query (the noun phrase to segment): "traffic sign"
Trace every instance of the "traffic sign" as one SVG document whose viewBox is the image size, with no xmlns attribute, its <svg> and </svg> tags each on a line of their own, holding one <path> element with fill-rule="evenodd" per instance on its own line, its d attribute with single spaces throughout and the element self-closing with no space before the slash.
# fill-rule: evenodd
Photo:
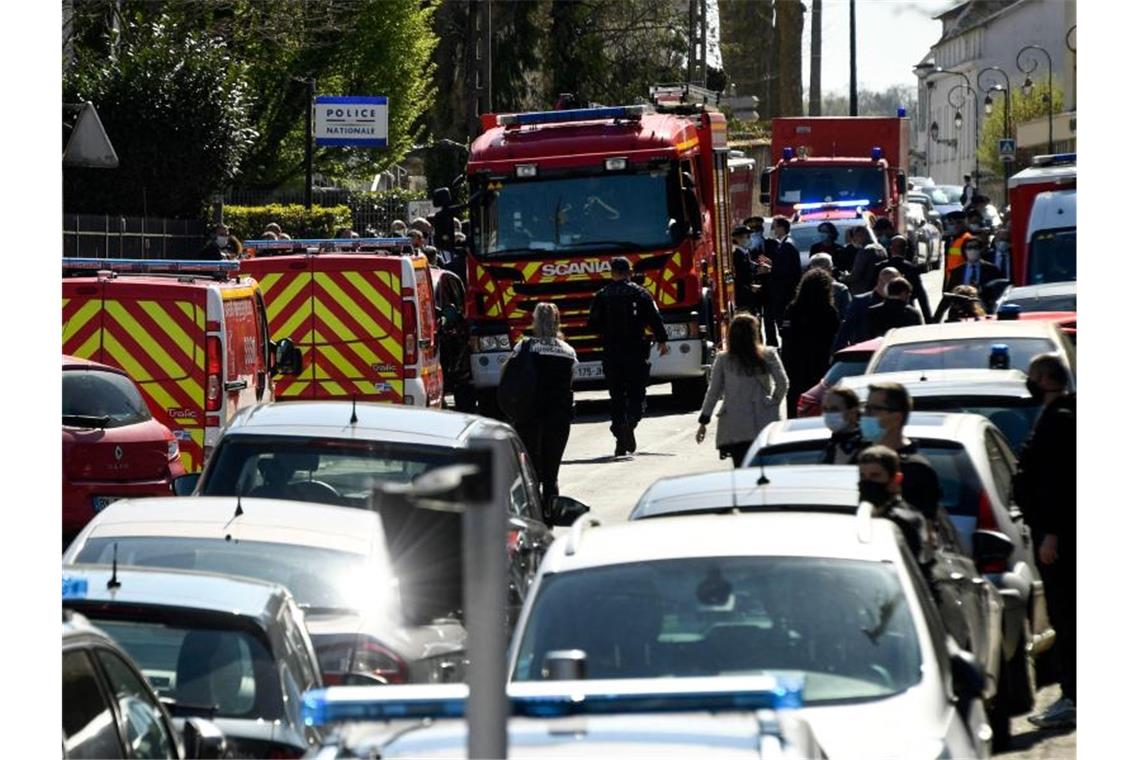
<svg viewBox="0 0 1140 760">
<path fill-rule="evenodd" d="M 1015 158 L 1016 150 L 1015 140 L 1011 138 L 999 138 L 998 150 L 999 158 L 1004 162 L 1013 162 Z"/>
<path fill-rule="evenodd" d="M 337 146 L 383 148 L 387 146 L 388 126 L 388 98 L 384 96 L 316 96 L 314 107 L 315 141 L 317 146 Z"/>
<path fill-rule="evenodd" d="M 409 221 L 418 217 L 422 217 L 426 218 L 435 213 L 436 209 L 435 204 L 429 199 L 424 200 L 411 200 L 407 202 L 407 218 Z"/>
</svg>

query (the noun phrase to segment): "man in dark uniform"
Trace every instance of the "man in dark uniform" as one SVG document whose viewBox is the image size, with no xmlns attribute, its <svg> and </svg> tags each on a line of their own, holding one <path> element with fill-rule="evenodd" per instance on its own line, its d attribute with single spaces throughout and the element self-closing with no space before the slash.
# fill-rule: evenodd
<svg viewBox="0 0 1140 760">
<path fill-rule="evenodd" d="M 759 313 L 757 301 L 760 287 L 757 281 L 758 272 L 756 264 L 752 261 L 749 250 L 745 247 L 749 239 L 750 231 L 746 226 L 738 226 L 732 231 L 733 253 L 733 278 L 735 306 L 738 311 L 745 310 L 755 314 Z"/>
<path fill-rule="evenodd" d="M 901 235 L 896 235 L 890 239 L 888 249 L 888 257 L 885 261 L 875 264 L 875 272 L 877 277 L 879 271 L 889 266 L 898 270 L 911 286 L 911 304 L 918 308 L 925 323 L 931 322 L 932 314 L 927 296 L 918 267 L 913 264 L 908 253 L 909 244 L 907 238 Z"/>
<path fill-rule="evenodd" d="M 776 328 L 783 323 L 785 309 L 794 296 L 802 275 L 802 269 L 799 251 L 790 236 L 790 222 L 786 217 L 778 216 L 773 219 L 772 228 L 775 239 L 771 248 L 771 272 L 767 277 L 767 305 L 770 315 L 766 314 L 765 324 L 766 342 L 770 345 L 776 345 Z"/>
<path fill-rule="evenodd" d="M 603 337 L 603 369 L 610 398 L 611 430 L 616 440 L 615 456 L 636 452 L 637 447 L 634 431 L 644 412 L 646 387 L 649 375 L 649 343 L 645 334 L 647 328 L 652 331 L 661 357 L 669 352 L 665 326 L 652 296 L 644 288 L 631 282 L 632 269 L 628 258 L 618 256 L 611 261 L 612 282 L 597 292 L 592 303 L 588 323 L 590 329 Z"/>
<path fill-rule="evenodd" d="M 901 496 L 904 479 L 898 454 L 888 447 L 881 445 L 872 445 L 859 453 L 856 460 L 859 468 L 859 500 L 873 505 L 873 516 L 889 519 L 899 527 L 914 558 L 920 566 L 929 566 L 931 559 L 926 539 L 927 529 L 923 516 Z"/>
<path fill-rule="evenodd" d="M 883 444 L 900 455 L 903 476 L 902 495 L 905 500 L 917 508 L 933 524 L 941 523 L 940 511 L 941 488 L 936 471 L 927 459 L 920 454 L 917 445 L 903 435 L 903 429 L 913 405 L 908 392 L 901 384 L 893 382 L 883 382 L 869 385 L 869 393 L 860 422 L 864 437 L 875 443 Z"/>
<path fill-rule="evenodd" d="M 869 307 L 866 317 L 872 337 L 884 336 L 892 328 L 918 325 L 922 324 L 922 318 L 918 310 L 908 304 L 911 296 L 910 285 L 905 278 L 899 277 L 887 283 L 886 296 L 881 303 Z"/>
</svg>

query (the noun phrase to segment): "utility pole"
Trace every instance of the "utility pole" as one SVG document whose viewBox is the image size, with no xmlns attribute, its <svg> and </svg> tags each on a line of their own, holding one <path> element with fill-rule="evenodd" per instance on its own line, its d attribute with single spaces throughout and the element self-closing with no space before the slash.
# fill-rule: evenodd
<svg viewBox="0 0 1140 760">
<path fill-rule="evenodd" d="M 492 58 L 492 0 L 485 0 L 486 16 L 486 42 L 485 46 L 486 58 L 486 93 L 485 112 L 490 113 L 494 113 L 493 100 L 493 81 Z"/>
<path fill-rule="evenodd" d="M 811 62 L 809 104 L 809 116 L 821 116 L 821 24 L 822 0 L 812 0 L 811 39 Z"/>
<path fill-rule="evenodd" d="M 696 6 L 697 0 L 689 0 L 688 52 L 687 59 L 687 72 L 686 81 L 690 83 L 694 82 L 695 73 L 696 41 L 696 27 L 697 15 Z"/>
<path fill-rule="evenodd" d="M 707 87 L 707 0 L 700 0 L 701 49 L 701 61 L 700 82 L 702 87 Z"/>
<path fill-rule="evenodd" d="M 316 92 L 315 79 L 311 77 L 307 79 L 307 93 L 305 119 L 305 133 L 306 137 L 305 150 L 305 175 L 304 204 L 307 211 L 312 208 L 313 161 L 313 125 L 312 121 Z"/>
<path fill-rule="evenodd" d="M 856 62 L 856 23 L 855 0 L 850 0 L 850 74 L 849 97 L 849 116 L 858 116 Z"/>
</svg>

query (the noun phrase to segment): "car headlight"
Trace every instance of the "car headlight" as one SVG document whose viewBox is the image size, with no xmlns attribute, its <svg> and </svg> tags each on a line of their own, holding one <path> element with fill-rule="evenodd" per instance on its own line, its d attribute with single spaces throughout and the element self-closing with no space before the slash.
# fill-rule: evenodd
<svg viewBox="0 0 1140 760">
<path fill-rule="evenodd" d="M 689 338 L 691 334 L 691 327 L 689 323 L 666 323 L 665 327 L 668 340 L 681 340 Z"/>
<path fill-rule="evenodd" d="M 486 335 L 478 337 L 478 350 L 482 352 L 488 351 L 505 350 L 509 350 L 511 347 L 509 336 L 505 334 L 497 334 L 495 335 Z"/>
</svg>

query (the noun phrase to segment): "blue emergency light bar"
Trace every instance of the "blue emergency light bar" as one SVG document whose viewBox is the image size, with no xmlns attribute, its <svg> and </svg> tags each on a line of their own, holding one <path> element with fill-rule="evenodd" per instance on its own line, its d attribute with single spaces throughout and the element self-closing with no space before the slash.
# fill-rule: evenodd
<svg viewBox="0 0 1140 760">
<path fill-rule="evenodd" d="M 267 240 L 255 240 L 243 242 L 243 247 L 258 250 L 289 250 L 308 247 L 323 248 L 354 248 L 362 246 L 381 247 L 388 247 L 411 246 L 411 239 L 407 237 L 388 237 L 384 238 L 343 238 L 321 239 Z"/>
<path fill-rule="evenodd" d="M 873 146 L 871 152 L 871 156 L 872 160 L 877 161 L 881 159 L 883 152 L 881 146 Z"/>
<path fill-rule="evenodd" d="M 782 151 L 782 155 L 783 159 L 788 161 L 792 160 L 794 156 L 794 150 L 790 147 L 784 147 Z"/>
<path fill-rule="evenodd" d="M 206 261 L 196 260 L 130 259 L 75 258 L 62 258 L 62 268 L 66 270 L 78 270 L 147 273 L 196 273 L 219 274 L 234 272 L 240 268 L 241 262 L 232 260 Z"/>
<path fill-rule="evenodd" d="M 575 109 L 500 115 L 496 118 L 498 125 L 504 127 L 615 119 L 623 119 L 638 120 L 649 110 L 643 105 Z"/>
<path fill-rule="evenodd" d="M 509 714 L 518 717 L 554 717 L 640 713 L 747 711 L 767 709 L 794 709 L 802 706 L 803 675 L 799 673 L 777 676 L 763 674 L 754 676 L 690 677 L 662 679 L 630 679 L 517 682 L 508 685 Z M 343 686 L 306 691 L 302 698 L 301 713 L 306 726 L 323 726 L 335 723 L 420 718 L 458 718 L 463 716 L 469 691 L 466 684 L 431 684 L 427 685 Z"/>
<path fill-rule="evenodd" d="M 793 205 L 793 209 L 799 211 L 846 208 L 856 208 L 870 206 L 870 200 L 866 199 L 860 200 L 856 200 L 825 202 L 798 203 Z"/>
</svg>

